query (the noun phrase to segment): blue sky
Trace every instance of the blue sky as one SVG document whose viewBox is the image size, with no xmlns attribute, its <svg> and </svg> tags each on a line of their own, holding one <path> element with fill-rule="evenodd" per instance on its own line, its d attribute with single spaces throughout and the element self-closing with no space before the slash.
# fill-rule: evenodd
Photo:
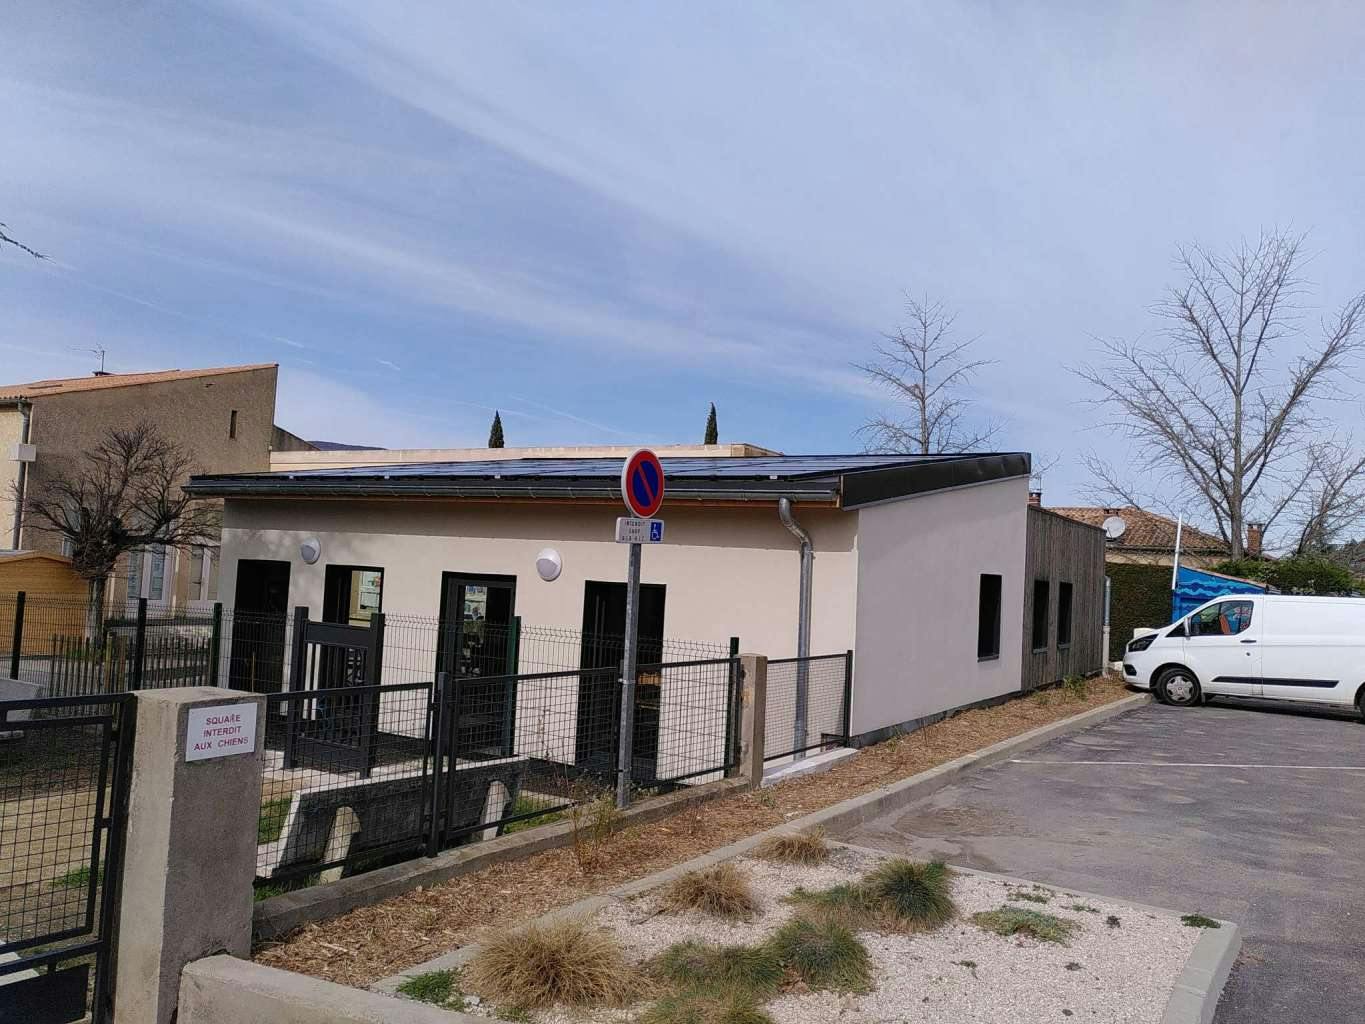
<svg viewBox="0 0 1365 1024">
<path fill-rule="evenodd" d="M 1365 10 L 1354 4 L 623 3 L 142 2 L 19 0 L 0 27 L 0 221 L 54 259 L 43 264 L 0 251 L 0 379 L 87 373 L 98 345 L 114 370 L 268 361 L 282 364 L 277 421 L 304 435 L 396 446 L 481 444 L 496 406 L 511 444 L 699 441 L 709 401 L 717 402 L 723 440 L 747 440 L 795 453 L 857 450 L 854 431 L 882 402 L 851 367 L 897 319 L 905 289 L 944 300 L 994 364 L 979 377 L 979 413 L 1006 424 L 1000 444 L 1059 456 L 1045 483 L 1049 504 L 1081 498 L 1087 481 L 1075 456 L 1090 446 L 1122 459 L 1123 442 L 1105 437 L 1066 366 L 1084 360 L 1098 338 L 1147 334 L 1178 242 L 1224 245 L 1273 224 L 1312 231 L 1314 301 L 1336 306 L 1365 283 Z"/>
</svg>

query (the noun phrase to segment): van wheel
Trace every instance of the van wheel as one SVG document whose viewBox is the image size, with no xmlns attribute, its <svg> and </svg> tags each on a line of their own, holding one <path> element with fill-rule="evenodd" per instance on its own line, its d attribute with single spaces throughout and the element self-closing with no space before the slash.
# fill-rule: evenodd
<svg viewBox="0 0 1365 1024">
<path fill-rule="evenodd" d="M 1362 687 L 1356 698 L 1356 708 L 1362 719 L 1365 720 L 1365 687 Z"/>
<path fill-rule="evenodd" d="M 1162 701 L 1168 704 L 1185 707 L 1200 704 L 1201 691 L 1198 681 L 1190 671 L 1180 667 L 1173 667 L 1164 671 L 1157 680 L 1157 690 Z"/>
</svg>

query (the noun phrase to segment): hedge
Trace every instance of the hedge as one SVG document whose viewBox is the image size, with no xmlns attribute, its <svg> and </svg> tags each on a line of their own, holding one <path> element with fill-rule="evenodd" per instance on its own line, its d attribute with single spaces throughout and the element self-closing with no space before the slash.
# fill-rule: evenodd
<svg viewBox="0 0 1365 1024">
<path fill-rule="evenodd" d="M 1172 602 L 1171 583 L 1172 567 L 1143 564 L 1106 563 L 1106 573 L 1111 582 L 1109 660 L 1116 661 L 1121 659 L 1125 645 L 1132 638 L 1133 630 L 1139 627 L 1159 627 L 1171 621 Z"/>
</svg>

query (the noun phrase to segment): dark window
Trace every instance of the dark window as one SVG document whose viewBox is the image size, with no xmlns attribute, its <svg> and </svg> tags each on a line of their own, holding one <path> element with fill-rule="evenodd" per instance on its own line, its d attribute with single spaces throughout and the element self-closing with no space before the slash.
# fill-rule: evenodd
<svg viewBox="0 0 1365 1024">
<path fill-rule="evenodd" d="M 1000 651 L 1000 632 L 1002 577 L 997 574 L 981 574 L 980 580 L 978 627 L 978 659 L 998 658 Z"/>
<path fill-rule="evenodd" d="M 1050 591 L 1049 580 L 1035 580 L 1033 586 L 1033 596 L 1031 638 L 1031 646 L 1035 653 L 1048 650 L 1048 630 Z"/>
<path fill-rule="evenodd" d="M 237 420 L 238 414 L 236 409 L 230 411 L 229 438 L 231 439 L 235 439 L 237 435 Z"/>
<path fill-rule="evenodd" d="M 1223 601 L 1203 609 L 1191 617 L 1189 633 L 1190 637 L 1215 636 L 1231 636 L 1245 631 L 1251 624 L 1253 605 L 1251 601 Z"/>
<path fill-rule="evenodd" d="M 1072 584 L 1068 582 L 1059 582 L 1058 587 L 1057 639 L 1058 648 L 1069 646 L 1072 640 Z"/>
<path fill-rule="evenodd" d="M 344 625 L 369 626 L 372 614 L 382 611 L 383 568 L 370 566 L 327 565 L 325 570 L 322 621 Z"/>
</svg>

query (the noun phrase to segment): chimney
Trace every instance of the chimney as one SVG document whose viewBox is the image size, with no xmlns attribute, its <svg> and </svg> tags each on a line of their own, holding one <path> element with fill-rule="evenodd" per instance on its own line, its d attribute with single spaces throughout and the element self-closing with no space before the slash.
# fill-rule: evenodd
<svg viewBox="0 0 1365 1024">
<path fill-rule="evenodd" d="M 1042 503 L 1042 491 L 1031 489 L 1028 495 L 1028 505 L 1032 507 L 1041 507 Z"/>
<path fill-rule="evenodd" d="M 1256 523 L 1248 523 L 1246 527 L 1246 555 L 1258 558 L 1263 555 L 1263 536 L 1264 524 Z"/>
</svg>

